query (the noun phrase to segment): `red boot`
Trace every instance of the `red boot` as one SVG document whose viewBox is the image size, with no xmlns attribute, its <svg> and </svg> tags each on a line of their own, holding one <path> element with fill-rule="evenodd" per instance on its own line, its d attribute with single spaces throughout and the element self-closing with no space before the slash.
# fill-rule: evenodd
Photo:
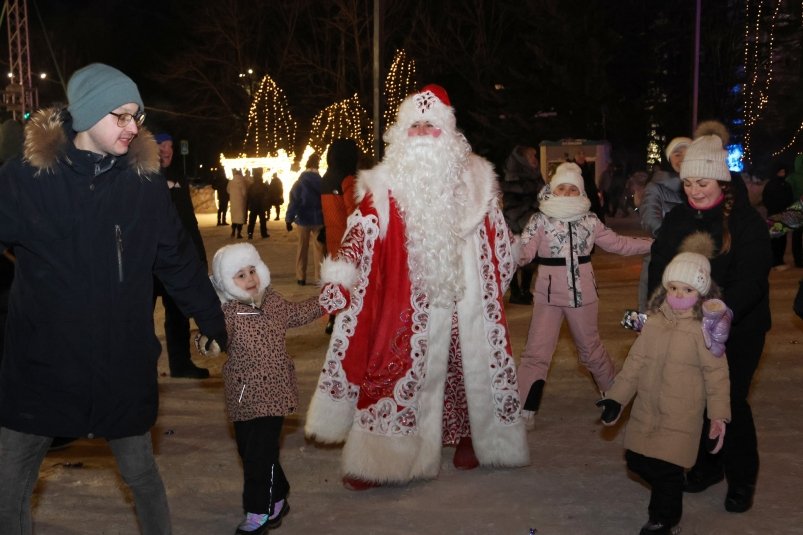
<svg viewBox="0 0 803 535">
<path fill-rule="evenodd" d="M 346 489 L 354 491 L 363 491 L 372 488 L 380 487 L 381 483 L 369 481 L 351 476 L 343 476 L 342 481 L 343 485 Z"/>
<path fill-rule="evenodd" d="M 479 466 L 479 462 L 475 454 L 471 437 L 462 437 L 457 445 L 453 460 L 453 463 L 456 468 L 462 470 L 471 470 L 476 468 Z"/>
</svg>

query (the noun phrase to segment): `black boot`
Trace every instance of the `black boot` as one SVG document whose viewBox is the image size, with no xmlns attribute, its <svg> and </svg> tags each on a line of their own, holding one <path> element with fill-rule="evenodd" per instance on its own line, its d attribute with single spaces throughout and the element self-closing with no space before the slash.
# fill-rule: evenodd
<svg viewBox="0 0 803 535">
<path fill-rule="evenodd" d="M 755 485 L 730 485 L 726 496 L 725 505 L 726 512 L 740 513 L 748 511 L 752 506 L 755 489 Z"/>
<path fill-rule="evenodd" d="M 179 365 L 175 364 L 170 366 L 170 376 L 175 378 L 207 379 L 210 375 L 208 369 L 199 367 L 190 361 Z"/>
<path fill-rule="evenodd" d="M 539 409 L 545 383 L 546 382 L 542 379 L 536 381 L 532 384 L 523 407 L 522 409 L 537 413 Z"/>
<path fill-rule="evenodd" d="M 233 238 L 235 237 L 236 225 L 234 224 L 232 224 L 231 227 L 232 228 L 231 233 L 231 238 Z"/>
</svg>

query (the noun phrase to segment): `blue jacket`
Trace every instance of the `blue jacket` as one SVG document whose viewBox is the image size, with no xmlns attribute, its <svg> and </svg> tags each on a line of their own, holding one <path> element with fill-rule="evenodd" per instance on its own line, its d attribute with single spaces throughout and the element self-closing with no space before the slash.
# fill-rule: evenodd
<svg viewBox="0 0 803 535">
<path fill-rule="evenodd" d="M 322 177 L 316 172 L 308 170 L 302 173 L 291 188 L 286 216 L 286 223 L 295 223 L 301 226 L 314 227 L 323 225 L 323 216 L 321 200 L 321 191 Z"/>
<path fill-rule="evenodd" d="M 12 246 L 17 259 L 15 276 L 10 295 L 5 353 L 0 372 L 0 425 L 17 431 L 47 436 L 98 436 L 114 438 L 143 434 L 154 424 L 158 409 L 157 363 L 161 350 L 153 325 L 153 276 L 158 277 L 185 314 L 194 317 L 202 332 L 214 337 L 226 332 L 220 304 L 192 242 L 183 229 L 163 177 L 159 175 L 158 152 L 152 135 L 143 129 L 131 145 L 127 155 L 117 158 L 80 150 L 74 147 L 70 116 L 52 108 L 37 112 L 27 125 L 24 157 L 11 160 L 0 170 L 0 244 Z"/>
</svg>

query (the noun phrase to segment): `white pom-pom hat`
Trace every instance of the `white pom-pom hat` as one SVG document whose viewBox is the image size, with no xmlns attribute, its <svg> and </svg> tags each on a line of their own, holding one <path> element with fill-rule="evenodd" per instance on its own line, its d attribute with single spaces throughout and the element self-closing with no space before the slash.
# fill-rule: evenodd
<svg viewBox="0 0 803 535">
<path fill-rule="evenodd" d="M 213 257 L 211 279 L 220 299 L 224 303 L 233 300 L 237 300 L 248 303 L 253 302 L 253 297 L 247 292 L 236 285 L 233 279 L 237 272 L 246 267 L 254 266 L 260 282 L 259 289 L 260 296 L 270 284 L 270 273 L 268 268 L 253 245 L 248 243 L 239 243 L 225 246 L 218 250 Z"/>
<path fill-rule="evenodd" d="M 553 175 L 549 183 L 550 189 L 553 193 L 557 186 L 564 184 L 575 185 L 581 194 L 585 194 L 584 184 L 581 169 L 576 163 L 570 162 L 566 162 L 557 166 Z"/>
</svg>

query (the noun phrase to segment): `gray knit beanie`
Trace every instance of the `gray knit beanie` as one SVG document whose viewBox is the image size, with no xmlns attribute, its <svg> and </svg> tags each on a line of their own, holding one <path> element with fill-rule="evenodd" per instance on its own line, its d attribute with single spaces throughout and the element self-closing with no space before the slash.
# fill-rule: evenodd
<svg viewBox="0 0 803 535">
<path fill-rule="evenodd" d="M 144 105 L 136 84 L 130 78 L 120 71 L 110 66 L 99 63 L 93 63 L 78 70 L 71 76 L 67 87 L 68 109 L 73 119 L 73 129 L 78 132 L 84 131 L 89 129 L 107 114 L 122 105 L 129 103 L 137 103 L 140 112 L 144 111 Z"/>
</svg>

